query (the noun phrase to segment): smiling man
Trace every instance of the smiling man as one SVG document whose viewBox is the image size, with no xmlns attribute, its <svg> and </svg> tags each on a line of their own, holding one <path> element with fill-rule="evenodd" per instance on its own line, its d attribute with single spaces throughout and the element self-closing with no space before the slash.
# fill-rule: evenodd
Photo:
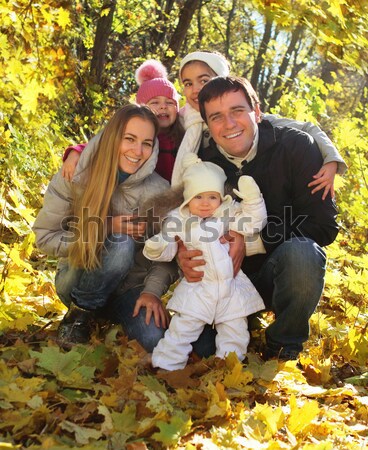
<svg viewBox="0 0 368 450">
<path fill-rule="evenodd" d="M 275 312 L 275 320 L 266 330 L 266 346 L 263 353 L 265 359 L 276 357 L 282 360 L 297 359 L 309 334 L 309 319 L 319 302 L 324 284 L 326 257 L 322 247 L 333 242 L 338 232 L 335 205 L 330 195 L 323 201 L 321 190 L 312 195 L 308 186 L 309 181 L 322 165 L 322 158 L 317 146 L 310 136 L 296 129 L 272 126 L 269 121 L 262 121 L 258 97 L 248 80 L 236 77 L 216 77 L 205 85 L 199 95 L 200 111 L 209 128 L 212 138 L 210 147 L 198 153 L 201 160 L 214 162 L 225 170 L 228 184 L 235 188 L 241 175 L 251 175 L 260 187 L 267 207 L 268 223 L 256 240 L 246 243 L 246 255 L 241 269 L 248 275 L 263 298 L 267 308 Z M 187 252 L 179 260 L 185 276 L 190 279 L 196 264 Z"/>
</svg>

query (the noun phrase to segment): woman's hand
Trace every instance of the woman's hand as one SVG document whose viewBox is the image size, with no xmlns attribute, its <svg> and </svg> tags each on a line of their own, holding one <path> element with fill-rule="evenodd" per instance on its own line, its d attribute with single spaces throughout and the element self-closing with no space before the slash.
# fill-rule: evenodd
<svg viewBox="0 0 368 450">
<path fill-rule="evenodd" d="M 108 234 L 126 234 L 134 238 L 138 238 L 143 237 L 146 229 L 146 222 L 137 222 L 137 216 L 131 215 L 121 215 L 117 216 L 111 217 L 108 223 Z"/>
<path fill-rule="evenodd" d="M 67 181 L 71 181 L 73 177 L 75 170 L 76 167 L 80 157 L 80 153 L 75 150 L 71 150 L 67 157 L 62 166 L 62 175 Z"/>
<path fill-rule="evenodd" d="M 229 231 L 226 235 L 222 236 L 220 240 L 221 243 L 229 242 L 230 247 L 229 254 L 232 260 L 233 264 L 234 277 L 237 275 L 241 268 L 245 254 L 245 244 L 244 237 L 240 234 L 234 231 Z"/>
<path fill-rule="evenodd" d="M 188 282 L 197 282 L 201 281 L 205 272 L 196 270 L 195 267 L 206 265 L 204 259 L 193 259 L 194 257 L 198 257 L 202 256 L 202 251 L 198 250 L 187 250 L 184 244 L 181 240 L 177 240 L 178 246 L 177 258 L 178 264 Z"/>
<path fill-rule="evenodd" d="M 322 189 L 325 189 L 322 196 L 322 200 L 326 200 L 325 199 L 330 191 L 332 199 L 335 195 L 334 190 L 334 180 L 337 170 L 337 162 L 331 162 L 324 164 L 318 172 L 318 173 L 313 176 L 314 180 L 308 184 L 308 187 L 315 187 L 311 192 L 312 195 Z"/>
<path fill-rule="evenodd" d="M 146 317 L 145 324 L 149 325 L 153 314 L 155 325 L 159 327 L 167 328 L 169 323 L 169 315 L 159 299 L 152 294 L 146 293 L 142 293 L 138 299 L 135 306 L 133 313 L 133 317 L 136 317 L 142 307 L 146 308 Z"/>
</svg>

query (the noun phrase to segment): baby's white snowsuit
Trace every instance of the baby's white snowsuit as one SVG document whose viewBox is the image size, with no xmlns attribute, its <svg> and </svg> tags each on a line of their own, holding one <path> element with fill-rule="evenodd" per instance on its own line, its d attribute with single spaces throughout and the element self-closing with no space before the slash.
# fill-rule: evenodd
<svg viewBox="0 0 368 450">
<path fill-rule="evenodd" d="M 180 238 L 188 249 L 200 249 L 203 253 L 202 257 L 206 262 L 205 266 L 197 268 L 205 272 L 201 282 L 191 283 L 182 278 L 168 303 L 168 309 L 175 312 L 164 338 L 160 340 L 153 352 L 152 359 L 153 366 L 171 370 L 184 368 L 192 348 L 191 343 L 197 340 L 206 324 L 213 324 L 217 329 L 216 346 L 216 356 L 223 358 L 230 352 L 235 352 L 241 361 L 246 354 L 249 341 L 249 333 L 247 323 L 247 316 L 265 308 L 262 299 L 246 275 L 241 270 L 234 279 L 232 260 L 229 255 L 229 244 L 221 244 L 220 239 L 230 229 L 238 232 L 248 237 L 259 234 L 266 222 L 266 210 L 263 198 L 260 193 L 257 198 L 250 201 L 243 201 L 239 204 L 227 198 L 215 212 L 214 216 L 204 219 L 191 215 L 187 207 L 173 210 L 165 221 L 162 232 L 146 241 L 144 251 L 145 257 L 157 261 L 170 261 L 175 257 L 177 250 L 176 235 Z"/>
</svg>

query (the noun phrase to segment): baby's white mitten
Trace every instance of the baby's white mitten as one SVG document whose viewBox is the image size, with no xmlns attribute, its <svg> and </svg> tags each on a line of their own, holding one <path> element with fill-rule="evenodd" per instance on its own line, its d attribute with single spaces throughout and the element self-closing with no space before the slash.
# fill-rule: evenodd
<svg viewBox="0 0 368 450">
<path fill-rule="evenodd" d="M 156 258 L 160 256 L 168 244 L 164 239 L 162 235 L 163 234 L 158 234 L 149 239 L 145 242 L 144 252 L 143 253 L 149 258 Z"/>
<path fill-rule="evenodd" d="M 239 178 L 238 185 L 238 190 L 233 188 L 233 191 L 237 196 L 243 200 L 247 201 L 251 201 L 256 200 L 261 198 L 261 193 L 259 188 L 253 177 L 244 175 Z"/>
</svg>

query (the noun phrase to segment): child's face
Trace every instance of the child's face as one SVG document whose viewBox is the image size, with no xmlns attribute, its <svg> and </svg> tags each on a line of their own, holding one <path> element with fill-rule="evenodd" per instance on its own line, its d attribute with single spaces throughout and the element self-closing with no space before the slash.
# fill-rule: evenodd
<svg viewBox="0 0 368 450">
<path fill-rule="evenodd" d="M 194 61 L 186 64 L 181 72 L 181 80 L 184 86 L 183 93 L 186 98 L 186 101 L 195 109 L 199 111 L 198 95 L 203 86 L 217 74 L 205 63 L 200 61 Z"/>
<path fill-rule="evenodd" d="M 157 96 L 152 98 L 147 102 L 147 106 L 154 112 L 159 121 L 160 131 L 164 131 L 168 129 L 175 121 L 177 116 L 176 103 L 174 100 L 164 96 Z"/>
<path fill-rule="evenodd" d="M 217 192 L 204 192 L 196 195 L 188 204 L 189 209 L 190 213 L 199 217 L 203 218 L 207 218 L 212 216 L 214 212 L 221 204 L 221 195 Z"/>
</svg>

